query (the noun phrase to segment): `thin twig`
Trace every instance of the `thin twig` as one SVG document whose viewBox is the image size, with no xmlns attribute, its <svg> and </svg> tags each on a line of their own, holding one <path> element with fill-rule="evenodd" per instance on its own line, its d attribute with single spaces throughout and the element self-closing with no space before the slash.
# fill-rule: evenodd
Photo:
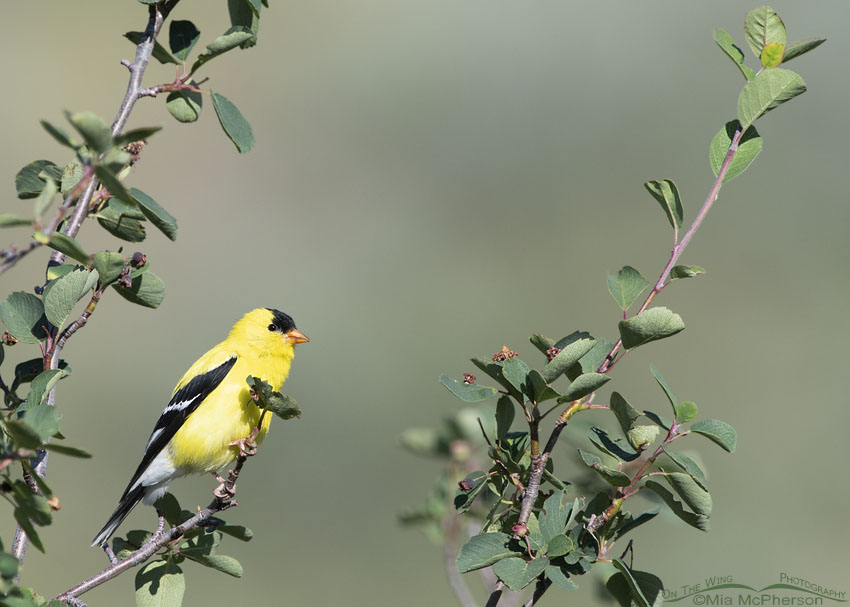
<svg viewBox="0 0 850 607">
<path fill-rule="evenodd" d="M 251 454 L 241 449 L 235 465 L 230 472 L 226 481 L 215 490 L 214 495 L 216 495 L 208 506 L 186 521 L 166 531 L 161 527 L 147 540 L 143 546 L 126 558 L 111 565 L 99 573 L 58 595 L 54 599 L 70 604 L 78 597 L 88 591 L 116 577 L 127 570 L 146 561 L 161 549 L 178 540 L 187 532 L 193 529 L 205 526 L 206 522 L 216 514 L 239 504 L 234 500 L 236 492 L 236 482 L 243 466 Z M 227 496 L 226 500 L 217 496 L 223 491 Z M 253 430 L 258 432 L 259 426 Z"/>
</svg>

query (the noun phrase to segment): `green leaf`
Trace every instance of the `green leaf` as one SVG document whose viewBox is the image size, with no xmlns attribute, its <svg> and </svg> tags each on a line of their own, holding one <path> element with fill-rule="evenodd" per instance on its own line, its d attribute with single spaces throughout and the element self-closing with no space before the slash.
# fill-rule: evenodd
<svg viewBox="0 0 850 607">
<path fill-rule="evenodd" d="M 33 237 L 36 240 L 63 254 L 84 264 L 90 263 L 90 257 L 75 239 L 59 232 L 54 232 L 49 237 L 40 232 L 36 232 Z"/>
<path fill-rule="evenodd" d="M 539 520 L 541 534 L 545 543 L 550 543 L 554 538 L 563 534 L 572 510 L 572 502 L 566 506 L 564 502 L 565 495 L 563 491 L 556 491 L 543 503 L 543 510 Z M 555 556 L 549 552 L 550 556 Z"/>
<path fill-rule="evenodd" d="M 650 370 L 657 382 L 664 392 L 673 410 L 675 416 L 678 401 L 669 385 L 663 377 L 658 369 L 651 362 L 650 366 Z"/>
<path fill-rule="evenodd" d="M 692 459 L 684 454 L 671 451 L 662 445 L 662 448 L 667 456 L 680 468 L 690 476 L 699 486 L 707 491 L 707 485 L 705 476 L 699 465 Z"/>
<path fill-rule="evenodd" d="M 198 120 L 203 106 L 203 98 L 202 94 L 194 91 L 186 90 L 170 92 L 166 99 L 166 109 L 176 120 L 182 123 L 190 123 Z M 190 80 L 187 84 L 191 84 Z"/>
<path fill-rule="evenodd" d="M 244 542 L 250 541 L 254 535 L 251 529 L 238 525 L 221 525 L 216 528 L 217 530 L 224 534 L 228 535 Z"/>
<path fill-rule="evenodd" d="M 730 181 L 745 171 L 755 159 L 762 150 L 763 142 L 754 126 L 750 126 L 741 138 L 734 156 L 724 177 L 723 183 Z M 740 125 L 737 119 L 726 123 L 714 137 L 710 145 L 709 155 L 710 165 L 715 176 L 719 175 L 722 166 L 731 145 L 733 138 Z M 679 267 L 690 267 L 688 266 L 675 266 Z"/>
<path fill-rule="evenodd" d="M 46 179 L 45 186 L 42 191 L 36 199 L 34 206 L 34 215 L 36 219 L 40 221 L 42 216 L 52 204 L 53 200 L 58 192 L 58 187 L 56 182 L 51 179 Z"/>
<path fill-rule="evenodd" d="M 760 58 L 763 50 L 767 44 L 774 43 L 785 45 L 787 41 L 786 29 L 780 17 L 768 6 L 762 6 L 749 11 L 745 18 L 745 37 L 756 58 Z"/>
<path fill-rule="evenodd" d="M 6 422 L 5 432 L 10 435 L 18 447 L 25 449 L 37 449 L 41 446 L 42 442 L 38 432 L 28 424 L 20 420 L 13 420 Z"/>
<path fill-rule="evenodd" d="M 42 446 L 46 450 L 71 457 L 84 458 L 92 458 L 91 454 L 81 449 L 53 442 L 52 442 Z"/>
<path fill-rule="evenodd" d="M 83 173 L 82 165 L 77 161 L 73 160 L 64 167 L 61 178 L 60 191 L 64 194 L 70 193 L 79 183 L 82 177 Z"/>
<path fill-rule="evenodd" d="M 461 483 L 461 487 L 468 487 L 468 489 L 459 489 L 456 494 L 453 502 L 456 510 L 460 514 L 467 512 L 471 507 L 474 501 L 477 496 L 487 484 L 488 478 L 487 474 L 480 470 L 467 475 Z"/>
<path fill-rule="evenodd" d="M 59 417 L 55 407 L 43 404 L 36 404 L 37 400 L 27 402 L 27 407 L 24 413 L 23 421 L 33 429 L 39 436 L 41 442 L 44 442 L 59 432 L 60 426 Z M 56 381 L 63 375 L 54 375 L 52 379 Z M 52 386 L 49 386 L 44 395 L 47 393 Z M 63 374 L 62 370 L 57 374 Z M 36 382 L 33 382 L 33 386 L 36 386 Z M 31 387 L 31 394 L 33 390 Z"/>
<path fill-rule="evenodd" d="M 62 327 L 76 304 L 88 294 L 96 285 L 98 278 L 97 272 L 80 267 L 62 277 L 49 282 L 43 293 L 43 302 L 46 316 L 51 323 L 58 328 Z"/>
<path fill-rule="evenodd" d="M 147 272 L 133 279 L 131 288 L 124 287 L 117 284 L 113 284 L 113 288 L 124 298 L 131 302 L 145 307 L 154 308 L 158 307 L 164 299 L 165 291 L 165 286 L 163 281 L 157 276 L 151 272 Z"/>
<path fill-rule="evenodd" d="M 141 128 L 130 130 L 115 136 L 112 143 L 117 146 L 123 146 L 132 143 L 145 140 L 161 130 L 162 130 L 162 127 L 141 127 Z"/>
<path fill-rule="evenodd" d="M 613 595 L 618 598 L 621 604 L 626 606 L 635 605 L 639 607 L 657 607 L 663 603 L 663 582 L 656 576 L 646 572 L 631 570 L 620 558 L 613 558 L 612 563 L 618 571 L 606 582 L 606 586 Z M 623 587 L 628 589 L 631 600 L 626 602 L 623 596 Z"/>
<path fill-rule="evenodd" d="M 460 573 L 476 570 L 489 566 L 503 559 L 521 555 L 521 552 L 507 547 L 511 537 L 503 533 L 484 533 L 472 537 L 461 549 L 457 559 L 457 568 Z"/>
<path fill-rule="evenodd" d="M 559 403 L 570 402 L 580 399 L 597 390 L 611 379 L 609 375 L 593 372 L 580 375 L 570 384 L 569 388 L 563 395 L 557 398 Z"/>
<path fill-rule="evenodd" d="M 595 446 L 603 452 L 620 461 L 629 462 L 638 458 L 640 454 L 629 447 L 625 440 L 620 438 L 612 439 L 603 428 L 591 427 L 588 432 L 588 437 Z M 634 427 L 628 434 L 630 442 L 633 435 L 636 429 Z M 657 436 L 658 428 L 654 426 L 650 426 L 655 431 Z M 632 443 L 635 449 L 640 448 L 636 444 Z"/>
<path fill-rule="evenodd" d="M 802 78 L 794 72 L 780 68 L 775 68 L 761 72 L 743 88 L 738 98 L 738 118 L 743 128 L 747 128 L 762 115 L 806 91 L 806 85 Z"/>
<path fill-rule="evenodd" d="M 582 356 L 578 362 L 570 367 L 566 372 L 568 378 L 573 382 L 580 374 L 591 372 L 596 372 L 606 359 L 615 344 L 604 339 L 598 339 L 589 352 Z M 611 360 L 615 360 L 618 356 L 615 354 Z"/>
<path fill-rule="evenodd" d="M 251 127 L 247 121 L 233 104 L 220 93 L 211 93 L 214 107 L 220 123 L 224 131 L 234 144 L 240 153 L 246 153 L 252 149 L 255 142 Z"/>
<path fill-rule="evenodd" d="M 65 114 L 68 120 L 81 136 L 89 148 L 99 154 L 102 154 L 112 147 L 112 135 L 110 127 L 102 118 L 91 112 L 81 112 L 73 114 L 66 111 Z"/>
<path fill-rule="evenodd" d="M 589 338 L 579 338 L 562 346 L 555 345 L 562 350 L 542 369 L 541 374 L 544 379 L 547 383 L 551 383 L 589 352 L 596 345 L 596 340 Z"/>
<path fill-rule="evenodd" d="M 638 450 L 642 450 L 646 448 L 654 442 L 658 436 L 659 432 L 659 426 L 655 425 L 651 426 L 645 425 L 636 425 L 627 432 L 627 438 L 631 446 Z"/>
<path fill-rule="evenodd" d="M 157 41 L 155 41 L 152 55 L 156 60 L 162 64 L 172 64 L 179 65 L 179 62 Z M 124 34 L 124 37 L 137 46 L 142 41 L 144 34 L 143 32 L 132 31 Z"/>
<path fill-rule="evenodd" d="M 628 433 L 636 420 L 640 417 L 640 413 L 632 407 L 624 397 L 616 391 L 611 393 L 610 402 L 610 407 L 617 419 L 624 434 Z"/>
<path fill-rule="evenodd" d="M 540 372 L 535 369 L 531 369 L 528 375 L 528 379 L 531 385 L 532 399 L 535 402 L 539 404 L 551 399 L 559 397 L 559 393 L 545 382 Z"/>
<path fill-rule="evenodd" d="M 690 426 L 690 431 L 702 434 L 717 444 L 725 450 L 731 453 L 735 451 L 737 440 L 737 434 L 732 426 L 722 421 L 714 419 L 708 419 L 695 422 Z"/>
<path fill-rule="evenodd" d="M 528 562 L 522 558 L 514 557 L 510 557 L 499 561 L 494 564 L 493 569 L 494 574 L 511 590 L 518 591 L 530 584 L 549 566 L 549 558 L 536 558 Z"/>
<path fill-rule="evenodd" d="M 132 155 L 125 150 L 117 148 L 112 148 L 100 159 L 100 165 L 106 169 L 112 175 L 117 175 L 132 162 Z M 130 202 L 125 204 L 132 209 Z"/>
<path fill-rule="evenodd" d="M 47 395 L 59 381 L 70 374 L 68 371 L 60 369 L 51 369 L 43 371 L 33 379 L 30 388 L 27 398 L 27 411 L 40 406 Z M 24 419 L 31 425 L 36 426 L 32 423 L 32 418 L 29 418 L 25 415 Z M 58 430 L 58 426 L 55 431 L 48 434 L 44 438 L 51 436 Z M 50 409 L 55 410 L 52 406 Z"/>
<path fill-rule="evenodd" d="M 526 401 L 533 399 L 533 391 L 529 377 L 530 369 L 525 362 L 515 356 L 505 361 L 502 367 L 502 373 L 504 377 L 515 389 L 526 397 Z"/>
<path fill-rule="evenodd" d="M 735 45 L 731 36 L 724 29 L 718 29 L 714 31 L 714 40 L 723 51 L 729 56 L 739 69 L 748 82 L 755 76 L 755 71 L 743 64 L 744 56 L 743 51 Z"/>
<path fill-rule="evenodd" d="M 260 0 L 228 0 L 228 9 L 232 26 L 242 26 L 248 29 L 252 33 L 252 37 L 241 44 L 240 48 L 244 49 L 252 47 L 256 44 L 259 25 L 259 20 L 261 4 Z"/>
<path fill-rule="evenodd" d="M 683 423 L 689 422 L 696 418 L 698 412 L 698 408 L 696 404 L 690 401 L 684 401 L 675 406 L 675 417 L 678 422 Z"/>
<path fill-rule="evenodd" d="M 664 475 L 666 479 L 683 500 L 696 514 L 709 517 L 712 509 L 712 501 L 709 492 L 698 484 L 690 474 L 675 472 L 669 472 Z"/>
<path fill-rule="evenodd" d="M 783 44 L 774 42 L 775 43 L 768 43 L 763 49 L 760 60 L 763 67 L 769 69 L 778 67 L 783 61 L 785 47 Z"/>
<path fill-rule="evenodd" d="M 95 170 L 97 177 L 101 180 L 102 184 L 109 192 L 113 196 L 133 207 L 135 206 L 135 202 L 127 190 L 113 172 L 105 166 L 97 166 Z"/>
<path fill-rule="evenodd" d="M 175 242 L 177 235 L 177 220 L 163 208 L 152 198 L 137 188 L 131 188 L 129 192 L 146 218 L 171 240 Z"/>
<path fill-rule="evenodd" d="M 487 386 L 483 386 L 476 384 L 468 384 L 452 379 L 446 374 L 441 374 L 440 378 L 440 382 L 456 396 L 466 402 L 480 402 L 497 396 L 498 390 Z"/>
<path fill-rule="evenodd" d="M 824 38 L 809 38 L 790 43 L 786 45 L 783 61 L 785 63 L 803 54 L 812 50 L 827 40 Z"/>
<path fill-rule="evenodd" d="M 545 336 L 541 334 L 534 334 L 530 336 L 529 340 L 542 354 L 547 354 L 548 349 L 555 345 L 555 341 L 554 340 Z"/>
<path fill-rule="evenodd" d="M 578 589 L 578 585 L 570 579 L 570 572 L 565 567 L 554 565 L 550 565 L 546 568 L 545 573 L 546 577 L 554 583 L 557 587 L 567 590 L 574 590 Z"/>
<path fill-rule="evenodd" d="M 658 508 L 653 509 L 643 513 L 637 517 L 630 520 L 621 526 L 617 528 L 613 540 L 614 542 L 626 534 L 657 516 L 659 512 Z"/>
<path fill-rule="evenodd" d="M 257 406 L 263 409 L 267 409 L 283 419 L 286 420 L 301 416 L 301 411 L 294 399 L 277 391 L 274 391 L 269 383 L 259 378 L 248 376 L 245 381 L 250 387 L 255 398 Z"/>
<path fill-rule="evenodd" d="M 19 507 L 15 507 L 13 515 L 19 526 L 23 529 L 32 545 L 41 552 L 44 553 L 45 549 L 43 544 L 34 526 L 27 515 L 26 511 Z"/>
<path fill-rule="evenodd" d="M 680 229 L 683 221 L 683 207 L 678 189 L 673 181 L 669 179 L 660 181 L 654 180 L 643 183 L 646 190 L 659 202 L 667 217 L 676 232 Z"/>
<path fill-rule="evenodd" d="M 497 404 L 495 417 L 496 421 L 496 437 L 498 441 L 509 432 L 515 416 L 515 411 L 512 399 L 508 395 L 504 395 L 499 398 Z"/>
<path fill-rule="evenodd" d="M 585 465 L 597 472 L 605 481 L 616 487 L 628 486 L 631 482 L 630 476 L 620 471 L 612 469 L 604 465 L 599 457 L 594 454 L 577 449 Z"/>
<path fill-rule="evenodd" d="M 0 576 L 5 580 L 12 580 L 17 574 L 19 566 L 19 562 L 18 559 L 10 554 L 2 553 L 0 556 Z"/>
<path fill-rule="evenodd" d="M 118 279 L 122 273 L 124 269 L 126 261 L 123 255 L 117 252 L 103 251 L 95 254 L 93 262 L 93 268 L 98 274 L 99 285 L 102 287 L 110 285 Z"/>
<path fill-rule="evenodd" d="M 60 145 L 74 149 L 81 145 L 81 142 L 74 139 L 63 129 L 41 119 L 40 124 Z"/>
<path fill-rule="evenodd" d="M 548 543 L 546 554 L 549 558 L 554 558 L 565 555 L 572 551 L 575 547 L 572 540 L 563 534 L 561 534 L 552 538 Z"/>
<path fill-rule="evenodd" d="M 145 226 L 139 219 L 128 213 L 123 213 L 117 210 L 110 199 L 110 204 L 101 210 L 97 215 L 99 225 L 116 237 L 129 242 L 140 242 L 144 240 L 146 236 Z"/>
<path fill-rule="evenodd" d="M 23 292 L 14 292 L 4 301 L 0 303 L 0 315 L 7 330 L 12 336 L 25 343 L 37 343 L 46 337 L 44 327 L 47 323 L 41 299 L 29 293 Z"/>
<path fill-rule="evenodd" d="M 222 572 L 237 578 L 241 578 L 243 574 L 243 567 L 235 558 L 223 555 L 214 554 L 206 556 L 189 556 L 190 559 L 205 566 Z"/>
<path fill-rule="evenodd" d="M 639 271 L 630 266 L 625 266 L 615 275 L 608 275 L 608 289 L 617 304 L 623 311 L 627 310 L 648 285 L 648 281 L 641 275 Z"/>
<path fill-rule="evenodd" d="M 656 482 L 651 480 L 647 480 L 644 486 L 661 497 L 672 511 L 681 519 L 688 524 L 706 533 L 709 529 L 709 517 L 691 512 L 685 510 L 683 506 L 668 489 Z"/>
<path fill-rule="evenodd" d="M 38 160 L 24 166 L 16 175 L 15 180 L 16 189 L 18 198 L 23 199 L 35 198 L 41 193 L 45 186 L 46 179 L 40 176 L 44 173 L 47 173 L 49 177 L 57 181 L 61 180 L 61 170 L 53 162 L 46 160 Z"/>
<path fill-rule="evenodd" d="M 678 265 L 671 268 L 670 277 L 671 280 L 694 277 L 706 272 L 703 267 L 695 265 Z"/>
<path fill-rule="evenodd" d="M 172 560 L 148 562 L 137 574 L 135 580 L 136 591 L 135 595 L 137 607 L 181 607 L 185 590 L 185 581 L 183 572 Z"/>
<path fill-rule="evenodd" d="M 671 422 L 662 416 L 655 413 L 649 410 L 644 410 L 643 414 L 655 423 L 664 429 L 669 430 L 672 426 Z"/>
<path fill-rule="evenodd" d="M 623 344 L 626 349 L 631 349 L 651 342 L 669 337 L 678 333 L 683 330 L 685 326 L 680 316 L 674 313 L 665 307 L 654 307 L 646 310 L 638 315 L 619 322 L 618 326 Z"/>
<path fill-rule="evenodd" d="M 208 54 L 214 56 L 219 55 L 241 45 L 255 35 L 246 26 L 233 26 L 207 46 Z"/>
<path fill-rule="evenodd" d="M 175 20 L 171 22 L 169 30 L 169 44 L 171 51 L 176 58 L 182 61 L 186 61 L 187 57 L 198 40 L 200 36 L 200 32 L 191 21 L 183 20 Z"/>
<path fill-rule="evenodd" d="M 6 213 L 2 213 L 0 216 L 0 227 L 12 227 L 29 226 L 33 223 L 32 219 L 25 218 L 14 214 Z"/>
</svg>

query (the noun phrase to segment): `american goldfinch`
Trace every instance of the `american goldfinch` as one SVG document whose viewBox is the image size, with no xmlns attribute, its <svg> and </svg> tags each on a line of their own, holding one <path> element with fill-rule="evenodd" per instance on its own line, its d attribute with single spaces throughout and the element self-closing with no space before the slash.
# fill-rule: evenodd
<svg viewBox="0 0 850 607">
<path fill-rule="evenodd" d="M 168 485 L 173 479 L 192 473 L 217 472 L 238 457 L 239 447 L 231 443 L 249 436 L 259 421 L 261 411 L 251 398 L 246 379 L 249 375 L 265 380 L 278 392 L 288 375 L 296 344 L 310 341 L 296 327 L 291 317 L 277 310 L 261 308 L 248 313 L 234 325 L 226 339 L 199 358 L 180 379 L 168 404 L 163 411 L 149 438 L 141 461 L 119 501 L 119 505 L 93 541 L 92 546 L 104 544 L 140 500 L 149 506 L 166 493 Z M 267 433 L 272 416 L 266 415 L 255 442 L 260 443 Z"/>
</svg>

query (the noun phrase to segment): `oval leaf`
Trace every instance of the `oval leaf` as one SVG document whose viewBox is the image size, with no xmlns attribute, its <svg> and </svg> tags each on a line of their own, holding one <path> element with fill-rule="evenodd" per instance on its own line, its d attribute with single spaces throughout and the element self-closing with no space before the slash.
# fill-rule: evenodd
<svg viewBox="0 0 850 607">
<path fill-rule="evenodd" d="M 177 235 L 177 220 L 163 208 L 152 198 L 137 188 L 130 188 L 130 194 L 144 215 L 152 223 L 164 234 L 171 240 L 175 242 Z"/>
<path fill-rule="evenodd" d="M 619 322 L 618 326 L 623 344 L 626 349 L 631 349 L 644 344 L 674 335 L 682 331 L 685 327 L 681 317 L 663 306 L 648 309 L 634 317 Z"/>
<path fill-rule="evenodd" d="M 48 322 L 44 314 L 44 308 L 41 299 L 29 293 L 23 292 L 13 292 L 7 299 L 0 303 L 0 315 L 9 333 L 22 342 L 29 343 L 37 343 L 46 337 L 44 327 Z"/>
<path fill-rule="evenodd" d="M 164 299 L 165 286 L 163 281 L 157 276 L 151 272 L 147 272 L 134 279 L 130 288 L 114 284 L 113 287 L 120 295 L 129 301 L 145 307 L 154 308 L 158 307 Z"/>
<path fill-rule="evenodd" d="M 463 573 L 479 569 L 489 566 L 503 559 L 520 555 L 521 552 L 508 548 L 507 544 L 512 538 L 504 533 L 484 533 L 472 537 L 461 549 L 456 561 L 458 572 Z"/>
<path fill-rule="evenodd" d="M 75 270 L 55 280 L 50 281 L 44 291 L 43 296 L 43 302 L 47 318 L 54 326 L 61 328 L 76 304 L 95 286 L 97 279 L 97 272 L 88 270 L 84 268 L 76 268 Z"/>
<path fill-rule="evenodd" d="M 708 419 L 693 423 L 690 427 L 691 431 L 704 435 L 730 453 L 735 451 L 737 440 L 737 434 L 735 430 L 731 425 L 716 419 Z"/>
<path fill-rule="evenodd" d="M 608 289 L 618 306 L 624 311 L 628 309 L 634 301 L 648 285 L 648 281 L 641 275 L 639 271 L 630 266 L 625 266 L 615 275 L 608 275 Z"/>
<path fill-rule="evenodd" d="M 747 128 L 762 115 L 806 91 L 806 85 L 802 78 L 794 72 L 780 68 L 763 71 L 759 74 L 743 88 L 738 98 L 738 118 L 743 128 Z"/>
<path fill-rule="evenodd" d="M 460 399 L 466 402 L 480 402 L 494 397 L 499 393 L 496 389 L 491 387 L 474 384 L 468 384 L 453 379 L 445 374 L 441 374 L 440 379 L 441 383 Z"/>
<path fill-rule="evenodd" d="M 678 231 L 682 224 L 683 220 L 683 208 L 680 196 L 677 188 L 674 182 L 670 179 L 666 179 L 661 181 L 648 181 L 644 185 L 648 192 L 658 201 L 668 218 L 675 231 Z"/>
<path fill-rule="evenodd" d="M 203 103 L 202 95 L 200 93 L 188 90 L 170 92 L 166 99 L 166 109 L 177 121 L 184 123 L 191 123 L 198 119 L 202 109 Z"/>
<path fill-rule="evenodd" d="M 234 144 L 240 153 L 246 153 L 253 148 L 255 142 L 251 127 L 247 121 L 235 106 L 225 97 L 218 93 L 212 93 L 213 104 L 220 123 L 224 131 Z"/>
<path fill-rule="evenodd" d="M 756 58 L 760 58 L 766 45 L 773 43 L 778 43 L 784 46 L 787 42 L 786 29 L 782 20 L 770 6 L 762 6 L 749 11 L 745 18 L 745 37 Z"/>
<path fill-rule="evenodd" d="M 762 150 L 763 142 L 754 126 L 750 126 L 740 139 L 738 146 L 724 177 L 724 183 L 733 179 L 745 171 L 755 159 Z M 734 136 L 740 125 L 737 119 L 727 123 L 715 136 L 710 144 L 709 157 L 711 168 L 715 176 L 719 175 L 723 163 L 728 153 Z"/>
</svg>

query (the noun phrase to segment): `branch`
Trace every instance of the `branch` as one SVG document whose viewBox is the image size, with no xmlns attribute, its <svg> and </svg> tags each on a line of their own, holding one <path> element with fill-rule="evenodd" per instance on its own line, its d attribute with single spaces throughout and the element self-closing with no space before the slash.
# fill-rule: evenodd
<svg viewBox="0 0 850 607">
<path fill-rule="evenodd" d="M 148 22 L 142 39 L 138 45 L 134 62 L 128 66 L 130 78 L 124 98 L 112 126 L 112 135 L 115 136 L 122 131 L 136 102 L 140 97 L 142 78 L 150 62 L 156 38 L 159 34 L 165 19 L 180 0 L 166 0 L 160 3 L 150 5 Z M 66 236 L 75 237 L 86 217 L 89 204 L 98 184 L 98 180 L 92 177 L 77 201 L 73 211 L 62 231 Z M 22 528 L 17 526 L 11 554 L 23 565 L 29 540 Z M 60 351 L 70 334 L 60 338 L 61 345 L 57 344 L 45 357 L 46 369 L 57 369 Z M 38 455 L 35 470 L 43 479 L 46 475 L 47 452 L 42 450 Z M 48 263 L 48 267 L 63 263 L 66 255 L 54 250 Z M 48 395 L 47 405 L 55 406 L 55 386 Z M 63 204 L 62 214 L 71 204 L 71 194 Z M 58 215 L 57 226 L 61 219 Z"/>
<path fill-rule="evenodd" d="M 638 314 L 646 310 L 657 294 L 667 286 L 665 283 L 669 277 L 671 271 L 705 218 L 708 212 L 718 198 L 720 189 L 737 151 L 743 132 L 740 127 L 735 132 L 720 170 L 709 193 L 692 224 L 681 240 L 674 245 L 669 259 L 653 288 L 639 309 Z M 612 360 L 622 346 L 622 339 L 619 339 L 613 347 L 596 372 L 605 373 L 613 367 L 618 361 Z"/>
<path fill-rule="evenodd" d="M 239 505 L 235 499 L 237 481 L 242 468 L 247 459 L 256 452 L 256 446 L 251 444 L 259 429 L 259 424 L 250 436 L 240 441 L 240 454 L 237 458 L 235 467 L 229 472 L 228 478 L 221 483 L 213 493 L 215 497 L 208 506 L 186 521 L 165 531 L 161 527 L 148 539 L 142 547 L 123 560 L 115 562 L 99 573 L 58 595 L 53 599 L 72 605 L 78 604 L 77 598 L 86 592 L 116 577 L 129 569 L 145 562 L 161 549 L 178 540 L 187 532 L 193 529 L 206 526 L 207 521 L 217 513 Z"/>
</svg>

